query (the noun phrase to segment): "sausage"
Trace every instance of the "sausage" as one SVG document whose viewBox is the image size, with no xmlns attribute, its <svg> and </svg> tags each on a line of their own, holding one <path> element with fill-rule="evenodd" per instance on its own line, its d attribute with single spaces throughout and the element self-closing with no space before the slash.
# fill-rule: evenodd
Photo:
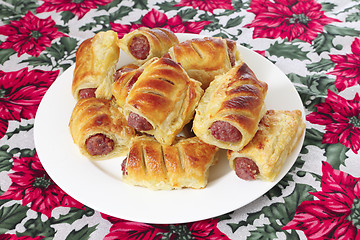
<svg viewBox="0 0 360 240">
<path fill-rule="evenodd" d="M 146 37 L 141 35 L 139 35 L 132 38 L 129 45 L 129 50 L 130 52 L 135 58 L 143 60 L 147 58 L 149 54 L 150 50 L 150 46 L 148 41 Z"/>
<path fill-rule="evenodd" d="M 240 178 L 244 180 L 255 180 L 257 175 L 259 174 L 259 169 L 255 162 L 252 160 L 248 158 L 244 157 L 239 157 L 234 159 L 234 163 L 236 175 Z"/>
<path fill-rule="evenodd" d="M 83 89 L 79 90 L 79 99 L 83 99 L 87 98 L 96 97 L 95 93 L 96 89 L 97 88 L 85 88 L 87 89 Z"/>
<path fill-rule="evenodd" d="M 101 133 L 99 133 L 94 135 L 93 135 L 88 138 L 85 143 L 86 144 L 86 148 L 89 154 L 93 156 L 98 155 L 105 155 L 111 152 L 114 148 L 114 141 L 105 135 Z"/>
<path fill-rule="evenodd" d="M 229 123 L 224 121 L 215 121 L 210 127 L 210 132 L 212 136 L 218 140 L 219 140 L 227 142 L 237 142 L 241 140 L 242 139 L 242 135 L 238 129 Z"/>
<path fill-rule="evenodd" d="M 128 125 L 132 127 L 138 131 L 147 131 L 153 129 L 152 125 L 143 117 L 133 112 L 130 112 L 128 119 L 127 118 Z"/>
<path fill-rule="evenodd" d="M 126 166 L 127 162 L 127 158 L 125 158 L 122 163 L 121 166 L 122 173 L 123 175 L 127 175 Z"/>
</svg>

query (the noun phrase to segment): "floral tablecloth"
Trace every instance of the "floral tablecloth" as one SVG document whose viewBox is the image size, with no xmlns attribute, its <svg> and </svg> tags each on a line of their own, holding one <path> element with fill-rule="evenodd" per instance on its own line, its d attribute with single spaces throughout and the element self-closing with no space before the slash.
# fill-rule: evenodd
<svg viewBox="0 0 360 240">
<path fill-rule="evenodd" d="M 0 5 L 0 193 L 0 239 L 234 239 L 360 239 L 360 123 L 360 0 L 258 0 L 244 1 L 218 0 L 185 0 L 161 1 L 139 0 L 134 1 L 108 0 L 1 0 Z M 67 195 L 46 173 L 37 155 L 33 136 L 34 120 L 39 103 L 47 90 L 60 74 L 74 64 L 76 51 L 80 43 L 98 32 L 111 29 L 117 32 L 119 37 L 141 26 L 168 28 L 177 33 L 193 33 L 228 38 L 263 55 L 283 71 L 293 83 L 302 99 L 306 114 L 306 131 L 304 145 L 296 162 L 287 175 L 272 189 L 254 202 L 232 212 L 210 219 L 184 224 L 155 225 L 128 221 L 103 214 Z"/>
</svg>

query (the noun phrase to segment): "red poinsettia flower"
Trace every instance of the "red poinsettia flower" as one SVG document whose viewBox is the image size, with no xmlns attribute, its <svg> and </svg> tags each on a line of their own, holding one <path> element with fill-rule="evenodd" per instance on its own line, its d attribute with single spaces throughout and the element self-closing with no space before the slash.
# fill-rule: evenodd
<svg viewBox="0 0 360 240">
<path fill-rule="evenodd" d="M 184 239 L 189 239 L 228 240 L 230 239 L 217 228 L 218 219 L 210 219 L 187 224 L 165 225 L 156 225 L 134 222 L 129 221 L 109 216 L 105 214 L 101 214 L 102 217 L 107 220 L 113 224 L 110 229 L 110 233 L 105 236 L 104 240 L 127 239 L 149 239 L 153 240 L 166 238 L 167 239 L 176 239 L 180 237 Z"/>
<path fill-rule="evenodd" d="M 3 240 L 40 240 L 44 238 L 44 236 L 38 236 L 34 238 L 29 236 L 19 236 L 19 237 L 15 234 L 0 234 L 0 239 Z"/>
<path fill-rule="evenodd" d="M 318 198 L 318 200 L 309 201 L 305 201 L 300 204 L 297 209 L 294 217 L 287 225 L 282 228 L 284 230 L 294 229 L 303 231 L 309 240 L 312 239 L 351 239 L 355 240 L 360 239 L 360 178 L 356 178 L 339 170 L 334 170 L 329 163 L 323 162 L 322 172 L 323 172 L 321 183 L 322 183 L 322 191 L 316 192 L 311 194 Z"/>
<path fill-rule="evenodd" d="M 180 3 L 179 3 L 173 6 L 179 7 L 177 6 L 192 6 L 195 10 L 195 8 L 199 8 L 201 10 L 207 11 L 213 13 L 214 10 L 217 9 L 223 9 L 234 10 L 234 9 L 231 4 L 231 0 L 181 0 Z"/>
<path fill-rule="evenodd" d="M 142 19 L 141 24 L 136 24 L 126 25 L 114 23 L 110 23 L 112 30 L 118 33 L 119 38 L 122 38 L 126 34 L 132 31 L 141 27 L 145 27 L 154 28 L 158 27 L 170 29 L 172 31 L 178 33 L 193 33 L 197 34 L 201 32 L 204 26 L 210 23 L 210 21 L 187 22 L 183 22 L 180 16 L 177 15 L 169 19 L 165 14 L 154 9 L 152 10 L 145 14 Z"/>
<path fill-rule="evenodd" d="M 335 86 L 340 92 L 347 88 L 355 85 L 360 84 L 360 39 L 356 37 L 351 46 L 352 54 L 342 55 L 330 55 L 331 59 L 336 65 L 333 71 L 327 73 L 336 76 Z"/>
<path fill-rule="evenodd" d="M 0 139 L 4 136 L 7 130 L 8 125 L 8 121 L 12 120 L 21 121 L 21 119 L 31 119 L 35 117 L 35 113 L 42 98 L 50 86 L 55 80 L 59 74 L 59 70 L 55 71 L 50 71 L 34 70 L 28 71 L 28 67 L 18 71 L 10 72 L 6 72 L 0 71 Z"/>
<path fill-rule="evenodd" d="M 317 104 L 316 106 L 318 112 L 313 112 L 306 116 L 306 119 L 310 122 L 316 124 L 325 125 L 326 132 L 323 137 L 323 143 L 335 144 L 339 142 L 345 146 L 352 149 L 355 154 L 360 148 L 360 98 L 358 92 L 355 96 L 353 100 L 347 100 L 329 90 L 324 103 Z"/>
<path fill-rule="evenodd" d="M 96 9 L 99 4 L 101 6 L 106 5 L 112 1 L 113 0 L 82 0 L 78 1 L 68 0 L 44 0 L 44 2 L 41 6 L 37 8 L 37 12 L 40 13 L 44 12 L 48 12 L 56 10 L 56 12 L 69 11 L 73 13 L 75 15 L 80 19 L 88 12 L 92 9 Z"/>
<path fill-rule="evenodd" d="M 317 35 L 323 31 L 323 26 L 335 21 L 340 22 L 336 19 L 327 17 L 324 15 L 324 11 L 321 11 L 322 6 L 314 0 L 276 0 L 272 1 L 268 0 L 252 0 L 248 11 L 256 14 L 255 19 L 249 24 L 245 26 L 249 28 L 254 27 L 253 38 L 269 38 L 274 39 L 279 37 L 283 39 L 287 38 L 290 41 L 298 39 L 311 43 L 317 36 Z"/>
<path fill-rule="evenodd" d="M 34 56 L 38 57 L 41 52 L 47 47 L 50 47 L 52 40 L 66 35 L 62 33 L 57 31 L 58 29 L 55 24 L 51 17 L 45 19 L 41 19 L 35 16 L 29 11 L 24 17 L 17 21 L 11 21 L 9 25 L 0 26 L 0 34 L 8 36 L 6 40 L 0 45 L 0 49 L 9 49 L 11 48 L 18 53 L 18 57 L 25 53 Z"/>
<path fill-rule="evenodd" d="M 22 200 L 22 204 L 25 205 L 30 204 L 32 210 L 42 213 L 51 218 L 51 213 L 53 209 L 60 206 L 67 207 L 73 207 L 81 209 L 84 209 L 84 205 L 80 203 L 68 195 L 53 182 L 43 168 L 36 153 L 34 157 L 13 158 L 13 164 L 12 171 L 9 175 L 12 181 L 12 183 L 8 190 L 0 197 L 2 199 Z"/>
</svg>

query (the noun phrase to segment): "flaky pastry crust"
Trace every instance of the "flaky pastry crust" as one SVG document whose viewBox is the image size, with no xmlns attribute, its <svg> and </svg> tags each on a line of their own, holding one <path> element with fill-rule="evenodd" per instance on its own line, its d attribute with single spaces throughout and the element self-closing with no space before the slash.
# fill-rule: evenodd
<svg viewBox="0 0 360 240">
<path fill-rule="evenodd" d="M 289 155 L 292 151 L 303 134 L 305 129 L 305 124 L 303 120 L 301 110 L 295 110 L 291 111 L 283 110 L 268 110 L 267 112 L 259 124 L 259 128 L 253 139 L 240 151 L 228 151 L 227 154 L 231 168 L 234 169 L 234 160 L 239 157 L 244 157 L 250 159 L 255 162 L 259 169 L 259 177 L 268 181 L 273 181 L 279 173 L 284 163 Z"/>
<path fill-rule="evenodd" d="M 92 160 L 100 160 L 107 159 L 119 156 L 123 156 L 127 154 L 129 142 L 135 135 L 135 130 L 127 125 L 126 119 L 120 110 L 113 101 L 105 99 L 91 98 L 86 99 L 80 99 L 74 108 L 70 119 L 69 126 L 74 143 L 79 147 L 81 153 L 88 158 Z M 86 140 L 90 137 L 97 134 L 103 134 L 114 141 L 114 149 L 111 153 L 104 155 L 90 155 L 86 147 Z"/>
<path fill-rule="evenodd" d="M 240 63 L 225 74 L 217 77 L 206 90 L 197 108 L 193 123 L 193 130 L 196 135 L 205 142 L 219 147 L 224 149 L 239 150 L 247 144 L 254 136 L 258 128 L 258 124 L 260 120 L 266 112 L 265 102 L 264 102 L 268 87 L 266 83 L 257 79 L 255 75 L 246 63 Z M 225 122 L 230 124 L 234 127 L 241 133 L 241 137 L 238 141 L 230 142 L 216 139 L 211 133 L 210 128 L 215 121 Z"/>
<path fill-rule="evenodd" d="M 77 100 L 79 99 L 79 92 L 81 89 L 96 88 L 95 94 L 97 98 L 111 99 L 112 84 L 114 80 L 113 76 L 116 70 L 116 65 L 119 59 L 120 50 L 117 44 L 118 37 L 116 32 L 109 30 L 109 31 L 97 33 L 94 37 L 88 39 L 81 43 L 76 53 L 76 63 L 73 75 L 72 90 L 73 97 Z"/>
<path fill-rule="evenodd" d="M 128 184 L 145 187 L 155 190 L 167 190 L 185 188 L 194 188 L 196 189 L 203 188 L 207 185 L 209 168 L 217 162 L 217 154 L 218 148 L 214 146 L 205 143 L 196 137 L 184 139 L 180 140 L 171 146 L 161 144 L 151 137 L 147 136 L 139 136 L 132 140 L 128 156 L 123 164 L 123 175 L 122 180 Z"/>
<path fill-rule="evenodd" d="M 228 39 L 224 39 L 216 37 L 206 37 L 204 38 L 197 38 L 185 41 L 178 44 L 169 49 L 169 55 L 174 61 L 179 62 L 189 75 L 192 78 L 201 82 L 203 90 L 207 88 L 212 80 L 218 75 L 225 73 L 241 61 L 240 53 L 236 46 L 236 42 Z"/>
</svg>

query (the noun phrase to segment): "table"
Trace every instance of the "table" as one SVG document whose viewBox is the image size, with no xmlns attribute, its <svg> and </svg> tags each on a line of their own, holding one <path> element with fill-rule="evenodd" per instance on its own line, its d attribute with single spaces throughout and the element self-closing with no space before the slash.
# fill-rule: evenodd
<svg viewBox="0 0 360 240">
<path fill-rule="evenodd" d="M 360 239 L 360 110 L 360 0 L 322 0 L 292 0 L 212 1 L 208 0 L 146 1 L 96 0 L 68 1 L 2 0 L 0 7 L 0 164 L 0 239 L 239 239 Z M 177 33 L 191 33 L 228 38 L 263 55 L 283 71 L 295 86 L 303 102 L 306 114 L 306 130 L 304 144 L 298 159 L 287 175 L 271 190 L 255 201 L 239 209 L 210 219 L 184 224 L 151 224 L 132 222 L 103 214 L 75 200 L 52 181 L 42 166 L 36 152 L 33 135 L 34 120 L 39 103 L 47 90 L 60 74 L 75 63 L 75 52 L 82 41 L 93 36 L 96 32 L 113 29 L 120 37 L 141 26 L 168 28 Z"/>
</svg>

